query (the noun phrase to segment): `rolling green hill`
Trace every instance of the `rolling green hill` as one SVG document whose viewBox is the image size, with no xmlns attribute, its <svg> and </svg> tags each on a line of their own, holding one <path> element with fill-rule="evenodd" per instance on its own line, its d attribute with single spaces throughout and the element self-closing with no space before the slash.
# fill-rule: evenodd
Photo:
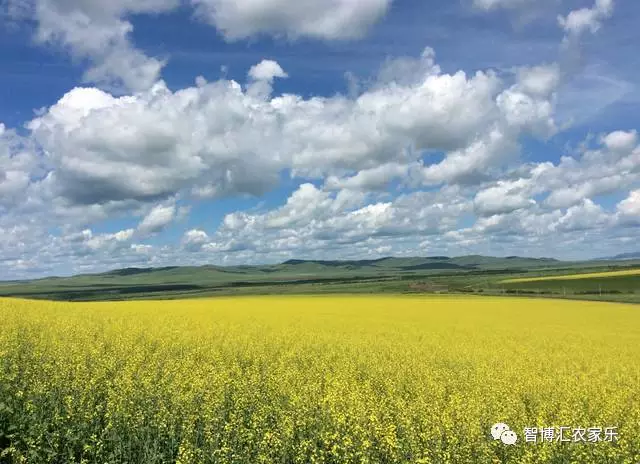
<svg viewBox="0 0 640 464">
<path fill-rule="evenodd" d="M 603 261 L 569 262 L 548 258 L 537 259 L 513 256 L 504 258 L 472 255 L 457 257 L 389 257 L 372 260 L 339 261 L 335 260 L 290 260 L 276 265 L 240 266 L 172 266 L 157 268 L 124 268 L 101 273 L 80 275 L 69 277 L 51 277 L 29 281 L 0 283 L 0 296 L 69 300 L 87 300 L 149 298 L 174 298 L 213 295 L 271 293 L 341 293 L 414 292 L 418 289 L 445 288 L 449 291 L 509 291 L 566 292 L 567 285 L 555 283 L 499 284 L 500 280 L 509 277 L 527 277 L 561 275 L 569 273 L 624 269 L 640 266 L 640 261 Z M 615 285 L 612 290 L 636 291 L 637 280 L 627 278 Z M 591 289 L 589 281 L 568 285 L 579 290 Z"/>
</svg>

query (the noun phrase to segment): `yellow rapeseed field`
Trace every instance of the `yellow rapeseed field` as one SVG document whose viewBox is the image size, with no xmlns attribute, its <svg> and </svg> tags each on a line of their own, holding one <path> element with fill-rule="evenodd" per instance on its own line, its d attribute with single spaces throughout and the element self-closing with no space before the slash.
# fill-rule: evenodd
<svg viewBox="0 0 640 464">
<path fill-rule="evenodd" d="M 69 303 L 0 300 L 0 462 L 7 463 L 373 463 L 640 463 L 640 307 L 611 303 L 477 297 L 252 297 L 173 301 Z M 618 440 L 542 442 L 525 442 L 524 428 L 617 428 Z M 490 428 L 495 422 L 506 422 L 519 437 L 513 447 L 491 438 Z"/>
<path fill-rule="evenodd" d="M 557 280 L 574 280 L 594 278 L 600 278 L 615 277 L 636 275 L 640 275 L 640 269 L 633 269 L 629 270 L 615 271 L 575 274 L 552 276 L 520 278 L 508 279 L 500 281 L 499 283 L 518 283 Z"/>
</svg>

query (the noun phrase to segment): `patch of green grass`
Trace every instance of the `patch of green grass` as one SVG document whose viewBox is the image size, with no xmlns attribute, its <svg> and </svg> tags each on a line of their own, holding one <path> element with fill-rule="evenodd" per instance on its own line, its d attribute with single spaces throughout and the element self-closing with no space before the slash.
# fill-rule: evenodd
<svg viewBox="0 0 640 464">
<path fill-rule="evenodd" d="M 572 293 L 578 293 L 589 292 L 593 293 L 610 292 L 635 292 L 640 291 L 640 275 L 619 275 L 608 277 L 595 277 L 580 279 L 561 279 L 518 282 L 507 282 L 498 284 L 507 289 L 536 290 L 542 290 L 559 292 L 568 291 Z"/>
<path fill-rule="evenodd" d="M 521 293 L 538 296 L 559 296 L 581 298 L 596 296 L 601 300 L 622 301 L 620 295 L 629 294 L 625 301 L 640 301 L 640 275 L 617 275 L 613 277 L 580 279 L 562 279 L 563 275 L 579 272 L 628 271 L 629 263 L 571 263 L 519 258 L 493 258 L 469 256 L 458 258 L 390 258 L 382 260 L 359 262 L 296 262 L 272 266 L 243 266 L 223 268 L 213 266 L 193 267 L 174 267 L 155 269 L 125 269 L 102 274 L 77 276 L 68 278 L 50 278 L 26 282 L 11 282 L 0 286 L 0 295 L 26 298 L 71 301 L 167 299 L 233 295 L 342 294 L 435 293 L 471 293 L 496 295 Z M 550 277 L 554 280 L 503 283 L 506 279 Z M 460 271 L 454 266 L 469 266 L 467 270 Z M 493 268 L 500 265 L 504 268 Z"/>
</svg>

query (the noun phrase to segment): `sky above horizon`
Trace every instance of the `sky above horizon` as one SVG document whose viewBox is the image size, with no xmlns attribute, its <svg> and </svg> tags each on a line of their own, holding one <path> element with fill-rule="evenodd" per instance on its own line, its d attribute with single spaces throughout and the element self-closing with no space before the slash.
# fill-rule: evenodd
<svg viewBox="0 0 640 464">
<path fill-rule="evenodd" d="M 109 0 L 1 0 L 0 15 L 0 280 L 105 271 L 118 267 L 215 264 L 222 265 L 276 263 L 291 259 L 374 259 L 378 257 L 481 254 L 586 259 L 639 251 L 640 211 L 640 90 L 638 86 L 640 2 L 617 0 Z"/>
</svg>

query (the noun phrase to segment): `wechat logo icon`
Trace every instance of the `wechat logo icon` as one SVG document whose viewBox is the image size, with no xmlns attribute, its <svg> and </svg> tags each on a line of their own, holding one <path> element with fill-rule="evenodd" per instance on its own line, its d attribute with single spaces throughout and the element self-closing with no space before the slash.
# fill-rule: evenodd
<svg viewBox="0 0 640 464">
<path fill-rule="evenodd" d="M 503 423 L 495 423 L 491 428 L 491 434 L 494 440 L 500 440 L 506 445 L 514 445 L 517 441 L 517 436 L 515 432 L 511 430 L 507 424 Z"/>
</svg>

